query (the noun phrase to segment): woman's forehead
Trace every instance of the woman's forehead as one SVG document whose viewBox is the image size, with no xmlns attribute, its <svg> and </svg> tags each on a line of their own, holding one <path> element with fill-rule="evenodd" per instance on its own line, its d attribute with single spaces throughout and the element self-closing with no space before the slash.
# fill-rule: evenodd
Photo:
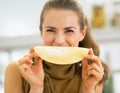
<svg viewBox="0 0 120 93">
<path fill-rule="evenodd" d="M 44 23 L 47 24 L 57 24 L 55 23 L 63 24 L 67 24 L 65 23 L 70 24 L 78 24 L 79 18 L 76 12 L 75 12 L 68 10 L 59 10 L 55 9 L 57 10 L 53 9 L 51 10 L 50 10 L 45 14 L 44 19 Z"/>
</svg>

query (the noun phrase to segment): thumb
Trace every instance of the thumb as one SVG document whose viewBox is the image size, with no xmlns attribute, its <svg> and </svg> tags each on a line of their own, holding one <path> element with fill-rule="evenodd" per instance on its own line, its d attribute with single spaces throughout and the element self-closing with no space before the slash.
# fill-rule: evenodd
<svg viewBox="0 0 120 93">
<path fill-rule="evenodd" d="M 43 60 L 39 57 L 37 57 L 37 61 L 36 66 L 40 67 L 38 68 L 43 68 L 43 63 L 42 65 Z"/>
<path fill-rule="evenodd" d="M 37 70 L 36 71 L 40 72 L 38 71 L 42 72 L 41 71 L 43 72 L 43 60 L 39 57 L 34 58 L 36 59 L 36 62 L 34 66 L 33 64 L 33 68 Z"/>
<path fill-rule="evenodd" d="M 34 53 L 35 51 L 34 52 L 34 47 L 33 45 L 29 52 L 30 53 Z"/>
<path fill-rule="evenodd" d="M 82 61 L 82 69 L 85 70 L 86 70 L 88 66 L 87 59 L 85 57 Z"/>
<path fill-rule="evenodd" d="M 89 53 L 90 55 L 94 55 L 93 49 L 91 48 L 90 47 Z"/>
</svg>

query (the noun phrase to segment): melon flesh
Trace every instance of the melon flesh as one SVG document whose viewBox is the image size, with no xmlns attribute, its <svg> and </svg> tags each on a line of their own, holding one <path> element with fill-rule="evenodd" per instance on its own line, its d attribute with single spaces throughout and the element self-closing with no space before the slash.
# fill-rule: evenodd
<svg viewBox="0 0 120 93">
<path fill-rule="evenodd" d="M 89 53 L 89 49 L 88 48 L 76 47 L 64 47 L 50 46 L 37 46 L 33 48 L 35 52 L 36 53 L 44 60 L 48 62 L 61 65 L 68 64 L 73 64 L 81 61 L 84 57 L 86 55 Z"/>
</svg>

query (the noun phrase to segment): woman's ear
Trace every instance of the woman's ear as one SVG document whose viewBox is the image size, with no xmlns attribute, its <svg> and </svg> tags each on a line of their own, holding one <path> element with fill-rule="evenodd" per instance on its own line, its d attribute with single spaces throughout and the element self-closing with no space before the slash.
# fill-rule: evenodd
<svg viewBox="0 0 120 93">
<path fill-rule="evenodd" d="M 84 38 L 88 30 L 88 26 L 85 26 L 83 30 L 82 32 L 81 30 L 81 37 L 80 41 L 82 41 Z"/>
</svg>

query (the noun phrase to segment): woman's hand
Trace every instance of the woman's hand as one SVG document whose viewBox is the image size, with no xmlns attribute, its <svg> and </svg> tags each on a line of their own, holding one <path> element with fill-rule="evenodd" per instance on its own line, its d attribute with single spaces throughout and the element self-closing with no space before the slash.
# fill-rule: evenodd
<svg viewBox="0 0 120 93">
<path fill-rule="evenodd" d="M 28 81 L 31 87 L 30 93 L 38 93 L 36 92 L 41 93 L 42 93 L 43 89 L 44 77 L 44 73 L 42 65 L 42 59 L 36 54 L 35 54 L 33 49 L 31 49 L 30 52 L 30 54 L 19 60 L 19 69 L 22 75 L 25 79 L 26 80 Z M 34 66 L 33 64 L 33 60 L 34 59 L 37 61 Z"/>
<path fill-rule="evenodd" d="M 85 56 L 84 60 L 82 62 L 82 93 L 95 93 L 96 89 L 95 91 L 96 87 L 100 81 L 103 77 L 104 73 L 104 69 L 100 60 L 99 57 L 95 56 L 92 49 L 91 48 L 89 54 Z"/>
</svg>

